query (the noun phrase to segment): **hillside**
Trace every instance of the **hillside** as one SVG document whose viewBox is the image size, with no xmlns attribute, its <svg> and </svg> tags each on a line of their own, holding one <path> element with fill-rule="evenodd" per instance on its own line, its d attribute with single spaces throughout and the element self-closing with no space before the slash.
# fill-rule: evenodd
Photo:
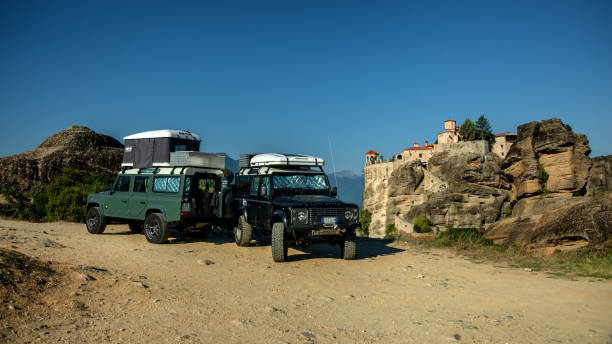
<svg viewBox="0 0 612 344">
<path fill-rule="evenodd" d="M 49 183 L 56 177 L 60 175 L 65 168 L 77 169 L 91 174 L 100 172 L 115 173 L 119 170 L 123 156 L 123 145 L 118 141 L 110 136 L 99 134 L 86 127 L 80 126 L 72 126 L 47 138 L 34 150 L 6 157 L 0 159 L 0 188 L 15 186 L 26 190 L 31 188 L 36 183 L 40 183 L 43 187 Z"/>
</svg>

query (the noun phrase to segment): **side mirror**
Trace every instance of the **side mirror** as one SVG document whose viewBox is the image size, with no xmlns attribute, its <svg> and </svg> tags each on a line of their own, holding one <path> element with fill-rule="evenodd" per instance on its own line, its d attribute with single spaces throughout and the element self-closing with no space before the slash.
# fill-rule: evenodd
<svg viewBox="0 0 612 344">
<path fill-rule="evenodd" d="M 338 190 L 336 186 L 334 186 L 331 190 L 330 194 L 331 194 L 332 197 L 336 197 L 338 193 Z"/>
</svg>

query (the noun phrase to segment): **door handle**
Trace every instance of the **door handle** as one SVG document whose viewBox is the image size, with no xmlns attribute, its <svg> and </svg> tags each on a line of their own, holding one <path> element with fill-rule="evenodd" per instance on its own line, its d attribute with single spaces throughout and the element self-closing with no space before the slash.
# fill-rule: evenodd
<svg viewBox="0 0 612 344">
<path fill-rule="evenodd" d="M 145 204 L 147 203 L 143 201 L 139 202 L 139 203 L 144 205 Z"/>
<path fill-rule="evenodd" d="M 120 202 L 124 203 L 127 203 L 127 200 L 123 200 Z"/>
</svg>

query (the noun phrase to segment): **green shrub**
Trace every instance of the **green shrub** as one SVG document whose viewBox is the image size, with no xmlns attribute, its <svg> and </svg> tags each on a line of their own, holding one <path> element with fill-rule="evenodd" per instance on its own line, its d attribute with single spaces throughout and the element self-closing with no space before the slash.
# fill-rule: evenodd
<svg viewBox="0 0 612 344">
<path fill-rule="evenodd" d="M 418 233 L 425 233 L 430 232 L 432 231 L 431 227 L 431 223 L 425 214 L 420 214 L 415 220 L 413 227 L 414 231 Z"/>
<path fill-rule="evenodd" d="M 395 224 L 387 224 L 385 230 L 386 234 L 391 234 L 396 231 L 396 229 Z"/>
<path fill-rule="evenodd" d="M 512 216 L 513 208 L 513 206 L 512 205 L 508 205 L 504 210 L 503 213 L 503 217 L 507 218 L 508 217 Z"/>
<path fill-rule="evenodd" d="M 46 196 L 48 200 L 46 207 L 46 220 L 51 221 L 64 220 L 69 221 L 80 222 L 84 222 L 85 208 L 88 194 L 102 191 L 108 188 L 108 184 L 113 180 L 112 176 L 105 174 L 88 175 L 81 171 L 68 168 L 64 170 L 62 175 L 58 177 L 49 185 L 45 191 Z"/>
<path fill-rule="evenodd" d="M 540 165 L 538 165 L 538 177 L 543 184 L 545 184 L 549 178 L 549 175 L 544 168 Z"/>
<path fill-rule="evenodd" d="M 361 229 L 363 233 L 364 236 L 368 237 L 369 235 L 369 228 L 371 221 L 372 214 L 366 209 L 364 209 L 359 212 L 359 221 L 361 225 Z"/>
<path fill-rule="evenodd" d="M 88 175 L 82 171 L 66 168 L 61 175 L 53 180 L 44 191 L 36 184 L 28 193 L 15 187 L 3 189 L 2 193 L 7 200 L 8 206 L 1 211 L 2 215 L 24 220 L 37 221 L 52 221 L 63 220 L 84 222 L 84 215 L 87 198 L 87 194 L 99 192 L 108 188 L 108 184 L 114 180 L 112 176 L 105 174 Z"/>
<path fill-rule="evenodd" d="M 573 128 L 568 124 L 563 124 L 566 129 L 567 130 L 571 132 L 573 131 Z"/>
</svg>

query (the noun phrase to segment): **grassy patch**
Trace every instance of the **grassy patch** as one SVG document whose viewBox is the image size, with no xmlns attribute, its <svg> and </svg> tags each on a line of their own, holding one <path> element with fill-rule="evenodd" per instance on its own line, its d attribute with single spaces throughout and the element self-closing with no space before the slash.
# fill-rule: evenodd
<svg viewBox="0 0 612 344">
<path fill-rule="evenodd" d="M 453 249 L 464 255 L 475 264 L 480 264 L 484 262 L 496 263 L 496 267 L 506 268 L 525 269 L 529 271 L 544 271 L 551 278 L 574 280 L 578 277 L 593 277 L 599 279 L 612 279 L 612 238 L 608 244 L 608 248 L 602 252 L 557 252 L 550 255 L 543 256 L 519 247 L 504 248 L 494 244 L 491 240 L 484 238 L 483 233 L 473 228 L 462 229 L 450 228 L 446 231 L 441 233 L 430 241 L 414 240 L 409 237 L 401 237 L 400 241 L 425 248 L 444 248 Z"/>
</svg>

